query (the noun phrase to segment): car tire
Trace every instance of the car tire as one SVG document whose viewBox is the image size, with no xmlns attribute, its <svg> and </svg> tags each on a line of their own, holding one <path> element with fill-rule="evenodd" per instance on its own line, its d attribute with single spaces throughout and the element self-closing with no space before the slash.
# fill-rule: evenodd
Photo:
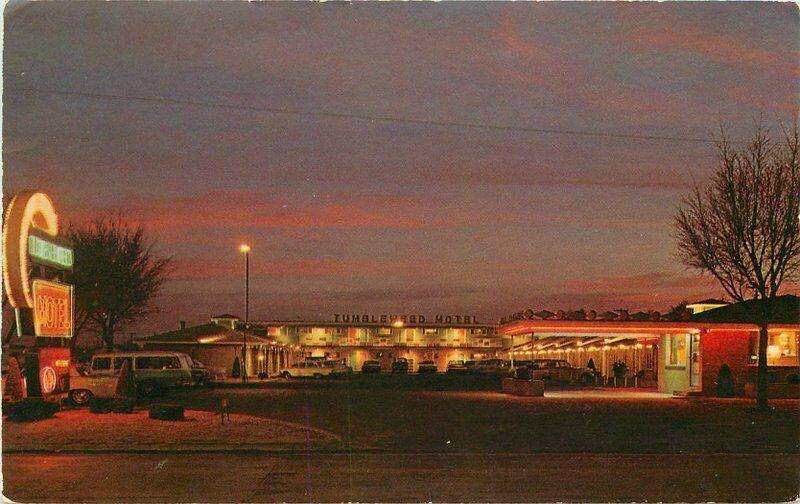
<svg viewBox="0 0 800 504">
<path fill-rule="evenodd" d="M 291 374 L 287 371 L 285 371 L 281 374 L 282 378 L 283 378 L 288 380 L 292 378 Z"/>
<path fill-rule="evenodd" d="M 313 376 L 314 379 L 319 380 L 323 378 L 323 375 L 319 373 L 314 373 Z"/>
<path fill-rule="evenodd" d="M 145 397 L 153 397 L 158 393 L 159 389 L 158 385 L 155 382 L 148 380 L 138 383 L 137 389 L 140 396 Z"/>
<path fill-rule="evenodd" d="M 82 389 L 76 390 L 69 390 L 69 398 L 72 403 L 78 406 L 82 406 L 87 404 L 93 396 L 92 392 L 88 390 Z"/>
</svg>

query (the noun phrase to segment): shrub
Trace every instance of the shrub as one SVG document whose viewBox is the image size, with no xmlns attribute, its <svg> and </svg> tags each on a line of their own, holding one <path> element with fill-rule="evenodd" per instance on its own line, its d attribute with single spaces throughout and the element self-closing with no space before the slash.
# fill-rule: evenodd
<svg viewBox="0 0 800 504">
<path fill-rule="evenodd" d="M 241 375 L 241 365 L 238 357 L 236 357 L 234 361 L 231 374 L 232 378 L 239 378 Z"/>
<path fill-rule="evenodd" d="M 182 406 L 170 404 L 155 404 L 150 407 L 149 414 L 149 418 L 170 421 L 179 421 L 184 420 L 184 409 Z"/>
<path fill-rule="evenodd" d="M 5 408 L 8 420 L 23 422 L 37 421 L 52 417 L 60 408 L 59 404 L 53 401 L 47 401 L 42 398 L 29 398 L 10 404 Z"/>
<path fill-rule="evenodd" d="M 732 372 L 727 364 L 723 364 L 718 372 L 716 392 L 718 397 L 733 397 L 735 390 Z"/>
<path fill-rule="evenodd" d="M 24 394 L 22 382 L 22 378 L 17 358 L 13 357 L 9 359 L 8 366 L 8 374 L 6 380 L 5 389 L 3 393 L 3 397 L 8 397 L 11 402 L 18 402 L 22 400 Z"/>
<path fill-rule="evenodd" d="M 90 412 L 97 414 L 103 414 L 111 412 L 114 400 L 111 398 L 106 398 L 92 397 L 88 403 Z"/>
</svg>

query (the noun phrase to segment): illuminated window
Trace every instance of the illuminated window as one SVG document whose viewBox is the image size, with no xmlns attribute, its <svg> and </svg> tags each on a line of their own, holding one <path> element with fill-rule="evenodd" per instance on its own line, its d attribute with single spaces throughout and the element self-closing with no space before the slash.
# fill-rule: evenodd
<svg viewBox="0 0 800 504">
<path fill-rule="evenodd" d="M 378 334 L 381 335 L 391 335 L 391 327 L 382 327 L 378 328 Z"/>
<path fill-rule="evenodd" d="M 667 365 L 672 366 L 685 366 L 687 359 L 687 340 L 686 335 L 678 334 L 680 335 L 667 335 Z"/>
<path fill-rule="evenodd" d="M 768 338 L 767 357 L 767 364 L 770 366 L 798 366 L 798 359 L 797 346 L 798 348 L 797 333 L 785 331 L 778 333 L 770 333 Z M 757 343 L 758 339 L 756 336 L 753 352 L 753 361 L 757 363 Z"/>
<path fill-rule="evenodd" d="M 425 328 L 424 330 L 424 334 L 434 334 L 432 335 L 438 334 L 438 329 L 436 328 Z"/>
</svg>

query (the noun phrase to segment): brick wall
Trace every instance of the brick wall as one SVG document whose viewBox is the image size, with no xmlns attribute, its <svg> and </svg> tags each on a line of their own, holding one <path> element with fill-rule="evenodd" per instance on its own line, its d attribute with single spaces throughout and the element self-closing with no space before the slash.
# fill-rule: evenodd
<svg viewBox="0 0 800 504">
<path fill-rule="evenodd" d="M 743 330 L 715 330 L 701 334 L 700 345 L 702 361 L 702 394 L 708 396 L 716 395 L 717 376 L 722 365 L 727 364 L 731 370 L 733 377 L 736 396 L 744 396 L 744 385 L 749 378 L 750 346 L 750 338 L 757 338 L 758 334 Z"/>
</svg>

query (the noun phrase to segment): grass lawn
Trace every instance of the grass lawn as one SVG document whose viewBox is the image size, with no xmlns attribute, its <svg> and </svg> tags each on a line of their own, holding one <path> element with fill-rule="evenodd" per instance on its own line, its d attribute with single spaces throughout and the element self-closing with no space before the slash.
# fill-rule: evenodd
<svg viewBox="0 0 800 504">
<path fill-rule="evenodd" d="M 229 399 L 232 411 L 308 424 L 334 432 L 354 447 L 371 447 L 410 451 L 566 452 L 667 453 L 693 452 L 798 453 L 800 446 L 800 400 L 773 400 L 775 410 L 768 414 L 757 413 L 751 400 L 670 398 L 653 393 L 652 397 L 628 396 L 623 393 L 609 397 L 586 397 L 579 393 L 569 397 L 524 398 L 499 394 L 499 381 L 485 377 L 440 375 L 432 376 L 353 376 L 349 378 L 320 381 L 304 380 L 271 382 L 256 388 L 219 388 L 172 393 L 170 399 L 193 408 L 214 410 L 223 396 Z"/>
</svg>

